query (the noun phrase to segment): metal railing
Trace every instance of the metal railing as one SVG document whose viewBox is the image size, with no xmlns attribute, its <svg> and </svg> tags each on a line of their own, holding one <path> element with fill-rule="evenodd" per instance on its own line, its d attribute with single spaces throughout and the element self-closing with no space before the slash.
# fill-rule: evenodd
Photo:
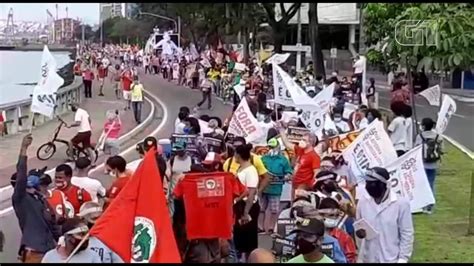
<svg viewBox="0 0 474 266">
<path fill-rule="evenodd" d="M 32 99 L 27 99 L 0 105 L 0 110 L 3 114 L 4 118 L 4 135 L 11 135 L 16 134 L 22 131 L 29 130 L 31 125 L 29 123 L 31 105 Z M 57 94 L 57 105 L 55 111 L 55 115 L 61 115 L 69 111 L 68 106 L 69 103 L 79 103 L 81 100 L 81 89 L 83 85 L 81 77 L 75 77 L 73 82 L 69 85 L 58 89 Z M 33 122 L 33 128 L 45 123 L 52 119 L 36 113 Z"/>
</svg>

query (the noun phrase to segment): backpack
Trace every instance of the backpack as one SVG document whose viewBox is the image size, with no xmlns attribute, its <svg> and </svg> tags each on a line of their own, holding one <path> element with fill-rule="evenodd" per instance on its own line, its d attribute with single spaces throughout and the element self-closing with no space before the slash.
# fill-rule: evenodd
<svg viewBox="0 0 474 266">
<path fill-rule="evenodd" d="M 441 157 L 441 144 L 438 140 L 439 135 L 436 135 L 435 139 L 431 138 L 427 138 L 425 139 L 421 133 L 420 136 L 422 140 L 422 146 L 423 158 L 424 162 L 429 163 L 433 163 L 438 161 Z"/>
</svg>

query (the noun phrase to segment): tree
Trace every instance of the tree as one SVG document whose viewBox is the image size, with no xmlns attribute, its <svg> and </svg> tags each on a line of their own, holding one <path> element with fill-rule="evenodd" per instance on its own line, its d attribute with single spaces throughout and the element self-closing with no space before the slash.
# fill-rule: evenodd
<svg viewBox="0 0 474 266">
<path fill-rule="evenodd" d="M 268 22 L 272 29 L 272 34 L 274 45 L 274 50 L 277 54 L 282 52 L 282 46 L 286 35 L 288 31 L 287 27 L 289 20 L 293 18 L 298 10 L 300 9 L 302 3 L 293 3 L 288 10 L 286 10 L 283 3 L 279 3 L 279 9 L 281 18 L 278 21 L 276 18 L 275 3 L 261 3 L 266 12 Z"/>
<path fill-rule="evenodd" d="M 317 7 L 317 3 L 311 2 L 309 4 L 309 8 L 308 12 L 310 33 L 311 39 L 311 47 L 313 66 L 313 76 L 315 77 L 319 74 L 325 79 L 324 57 L 323 59 L 321 42 L 319 36 L 318 14 Z"/>
<path fill-rule="evenodd" d="M 474 10 L 473 5 L 460 3 L 431 3 L 427 4 L 405 4 L 395 7 L 399 4 L 369 4 L 365 9 L 365 33 L 367 37 L 367 44 L 378 44 L 371 48 L 369 60 L 381 60 L 390 65 L 408 65 L 417 69 L 439 73 L 446 71 L 451 71 L 457 68 L 464 69 L 470 67 L 474 58 Z M 417 27 L 403 23 L 407 21 L 421 21 Z M 413 32 L 414 39 L 410 37 Z"/>
</svg>

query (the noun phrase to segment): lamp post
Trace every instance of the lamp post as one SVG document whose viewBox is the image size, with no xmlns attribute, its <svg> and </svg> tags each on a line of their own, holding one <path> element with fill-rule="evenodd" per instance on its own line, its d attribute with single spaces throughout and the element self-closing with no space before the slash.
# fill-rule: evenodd
<svg viewBox="0 0 474 266">
<path fill-rule="evenodd" d="M 178 35 L 178 47 L 180 47 L 181 25 L 181 21 L 179 16 L 177 21 L 174 19 L 156 14 L 152 13 L 144 12 L 139 11 L 139 15 L 147 15 L 152 16 L 173 22 L 175 27 L 175 31 Z"/>
</svg>

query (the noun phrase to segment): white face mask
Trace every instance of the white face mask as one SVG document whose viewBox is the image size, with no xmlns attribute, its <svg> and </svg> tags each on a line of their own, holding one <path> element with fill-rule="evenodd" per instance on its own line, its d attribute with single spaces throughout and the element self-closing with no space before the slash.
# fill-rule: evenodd
<svg viewBox="0 0 474 266">
<path fill-rule="evenodd" d="M 302 140 L 300 140 L 298 144 L 298 148 L 299 147 L 303 149 L 307 148 L 308 144 L 307 145 L 306 141 Z"/>
<path fill-rule="evenodd" d="M 339 220 L 338 219 L 326 218 L 325 217 L 324 222 L 325 228 L 329 228 L 331 229 L 337 227 L 337 226 L 339 222 Z"/>
<path fill-rule="evenodd" d="M 334 122 L 338 122 L 342 121 L 342 117 L 334 117 Z"/>
</svg>

